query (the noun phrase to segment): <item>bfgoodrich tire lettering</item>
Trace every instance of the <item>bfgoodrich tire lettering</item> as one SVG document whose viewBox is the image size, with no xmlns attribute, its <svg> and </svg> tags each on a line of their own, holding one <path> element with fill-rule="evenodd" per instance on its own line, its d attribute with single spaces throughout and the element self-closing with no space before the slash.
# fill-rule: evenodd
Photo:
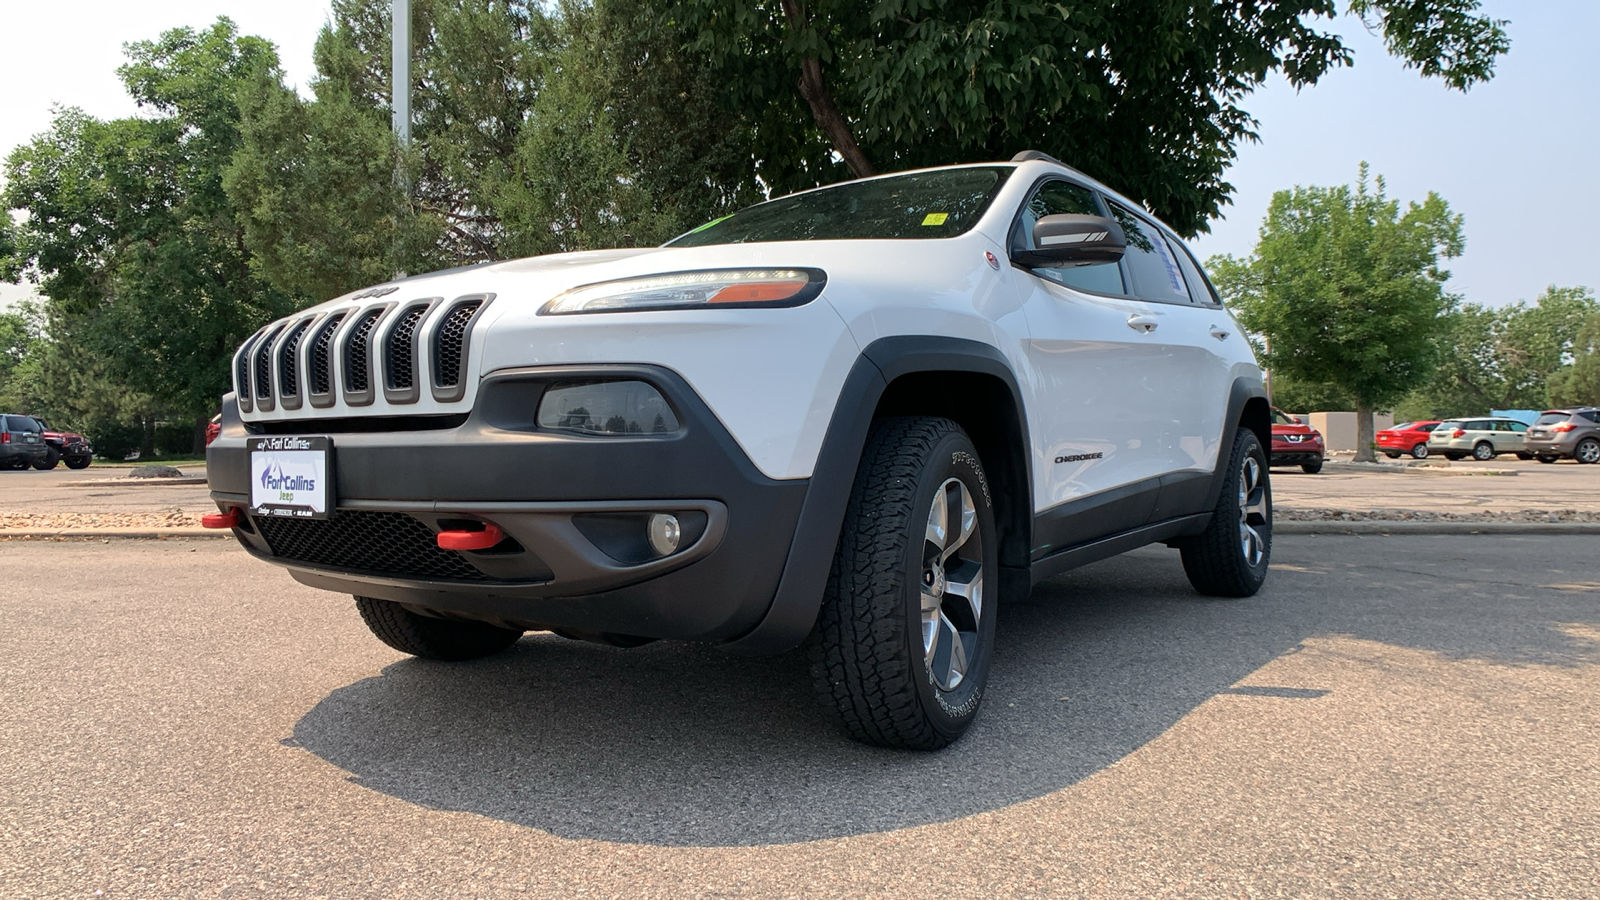
<svg viewBox="0 0 1600 900">
<path fill-rule="evenodd" d="M 1271 489 L 1264 452 L 1254 432 L 1242 427 L 1237 431 L 1228 459 L 1227 475 L 1212 518 L 1204 533 L 1180 546 L 1183 566 L 1193 586 L 1203 594 L 1226 597 L 1245 597 L 1255 594 L 1265 579 L 1270 561 L 1272 537 Z"/>
<path fill-rule="evenodd" d="M 392 648 L 420 658 L 447 661 L 462 661 L 486 656 L 506 649 L 522 637 L 523 631 L 501 628 L 483 623 L 452 620 L 420 615 L 390 601 L 356 596 L 356 604 L 363 619 L 375 636 Z"/>
<path fill-rule="evenodd" d="M 887 747 L 926 750 L 942 748 L 961 736 L 976 717 L 984 691 L 993 646 L 997 552 L 992 496 L 974 446 L 957 424 L 943 418 L 903 417 L 875 422 L 858 470 L 810 650 L 813 681 L 826 708 L 846 734 L 860 741 Z"/>
</svg>

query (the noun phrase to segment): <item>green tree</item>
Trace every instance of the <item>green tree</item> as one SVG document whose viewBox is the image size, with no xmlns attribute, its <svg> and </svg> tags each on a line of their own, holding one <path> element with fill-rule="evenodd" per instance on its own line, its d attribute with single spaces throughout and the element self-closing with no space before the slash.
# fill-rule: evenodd
<svg viewBox="0 0 1600 900">
<path fill-rule="evenodd" d="M 723 103 L 723 87 L 677 37 L 638 29 L 643 0 L 568 0 L 562 3 L 418 0 L 414 7 L 415 75 L 413 142 L 403 153 L 389 133 L 389 0 L 336 0 L 330 22 L 318 39 L 311 101 L 288 89 L 277 69 L 260 69 L 244 95 L 244 144 L 228 174 L 227 187 L 243 216 L 256 271 L 279 288 L 319 300 L 403 273 L 539 253 L 654 244 L 761 197 L 749 126 Z"/>
<path fill-rule="evenodd" d="M 1283 0 L 1248 3 L 1183 0 L 878 0 L 690 0 L 655 5 L 657 25 L 691 35 L 693 49 L 710 59 L 733 101 L 757 127 L 764 180 L 779 191 L 892 169 L 1003 158 L 1028 147 L 1049 151 L 1147 205 L 1183 233 L 1200 232 L 1233 192 L 1224 177 L 1241 141 L 1254 139 L 1254 122 L 1242 103 L 1275 71 L 1299 88 L 1315 83 L 1331 69 L 1352 63 L 1352 53 L 1325 21 L 1339 13 L 1335 0 Z M 1383 37 L 1391 55 L 1461 91 L 1492 76 L 1495 60 L 1509 48 L 1503 22 L 1480 16 L 1478 0 L 1346 0 L 1345 10 Z"/>
<path fill-rule="evenodd" d="M 73 340 L 73 351 L 89 354 L 114 383 L 194 423 L 197 440 L 229 381 L 229 359 L 239 343 L 263 322 L 293 310 L 293 298 L 257 279 L 250 270 L 243 230 L 223 189 L 222 176 L 239 144 L 238 91 L 254 71 L 277 64 L 271 45 L 257 38 L 239 36 L 230 20 L 220 19 L 209 30 L 169 30 L 157 40 L 129 44 L 128 61 L 117 73 L 144 111 L 140 117 L 102 122 L 71 108 L 58 113 L 50 130 L 12 152 L 7 162 L 6 206 L 26 212 L 17 230 L 17 257 L 49 302 L 52 341 Z"/>
<path fill-rule="evenodd" d="M 1560 407 L 1582 405 L 1600 405 L 1600 312 L 1592 312 L 1579 329 L 1571 348 L 1572 362 L 1551 376 L 1548 385 L 1548 401 L 1551 406 Z"/>
<path fill-rule="evenodd" d="M 1442 290 L 1449 273 L 1440 268 L 1440 259 L 1459 256 L 1463 248 L 1462 221 L 1436 193 L 1402 211 L 1398 202 L 1388 199 L 1381 176 L 1371 185 L 1364 162 L 1356 186 L 1298 188 L 1274 194 L 1254 252 L 1248 259 L 1218 258 L 1211 263 L 1220 290 L 1233 304 L 1244 327 L 1265 340 L 1264 362 L 1275 373 L 1344 390 L 1355 402 L 1358 426 L 1357 460 L 1373 460 L 1373 411 L 1402 398 L 1428 373 L 1436 358 L 1437 336 L 1455 299 Z"/>
</svg>

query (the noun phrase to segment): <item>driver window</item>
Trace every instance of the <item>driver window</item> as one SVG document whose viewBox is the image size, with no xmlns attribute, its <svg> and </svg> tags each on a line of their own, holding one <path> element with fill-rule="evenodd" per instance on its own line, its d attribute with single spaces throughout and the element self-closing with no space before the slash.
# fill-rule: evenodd
<svg viewBox="0 0 1600 900">
<path fill-rule="evenodd" d="M 1014 245 L 1023 249 L 1037 249 L 1033 242 L 1033 226 L 1042 216 L 1062 214 L 1104 215 L 1093 194 L 1085 187 L 1065 181 L 1053 180 L 1039 186 L 1022 210 L 1013 240 Z M 1067 268 L 1039 268 L 1030 271 L 1043 278 L 1079 290 L 1103 294 L 1125 294 L 1120 268 L 1115 263 Z"/>
</svg>

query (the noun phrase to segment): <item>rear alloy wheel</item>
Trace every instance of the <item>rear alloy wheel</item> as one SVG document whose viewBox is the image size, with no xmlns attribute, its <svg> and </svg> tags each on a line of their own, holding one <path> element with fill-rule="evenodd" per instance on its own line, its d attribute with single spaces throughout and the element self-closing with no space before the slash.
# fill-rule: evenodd
<svg viewBox="0 0 1600 900">
<path fill-rule="evenodd" d="M 1428 444 L 1424 442 L 1416 445 L 1410 451 L 1413 458 L 1420 460 L 1428 458 L 1430 453 Z"/>
<path fill-rule="evenodd" d="M 975 446 L 955 422 L 935 417 L 895 417 L 876 422 L 856 476 L 817 625 L 810 643 L 811 674 L 823 704 L 846 734 L 865 743 L 894 748 L 934 750 L 951 744 L 970 727 L 981 704 L 992 654 L 995 619 L 994 590 L 998 561 L 992 500 Z"/>
<path fill-rule="evenodd" d="M 1248 428 L 1239 428 L 1233 444 L 1227 476 L 1210 522 L 1202 534 L 1180 545 L 1184 569 L 1193 586 L 1203 594 L 1225 597 L 1245 597 L 1254 595 L 1264 581 L 1270 561 L 1272 537 L 1271 486 L 1259 439 Z"/>
<path fill-rule="evenodd" d="M 392 648 L 420 658 L 445 661 L 465 661 L 497 653 L 516 643 L 523 634 L 522 630 L 502 628 L 485 623 L 441 618 L 419 614 L 391 601 L 357 596 L 355 601 L 362 618 L 376 637 Z"/>
<path fill-rule="evenodd" d="M 1584 438 L 1574 449 L 1574 459 L 1581 464 L 1594 464 L 1600 461 L 1600 442 L 1593 438 Z"/>
<path fill-rule="evenodd" d="M 1474 447 L 1472 453 L 1473 458 L 1479 461 L 1489 461 L 1495 458 L 1496 453 L 1492 445 L 1486 441 L 1480 441 Z"/>
</svg>

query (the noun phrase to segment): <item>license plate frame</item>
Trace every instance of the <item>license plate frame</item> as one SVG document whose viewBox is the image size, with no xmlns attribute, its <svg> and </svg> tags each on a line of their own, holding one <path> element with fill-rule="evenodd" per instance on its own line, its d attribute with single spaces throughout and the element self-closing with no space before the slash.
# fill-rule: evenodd
<svg viewBox="0 0 1600 900">
<path fill-rule="evenodd" d="M 306 519 L 328 519 L 335 513 L 333 441 L 325 436 L 269 436 L 247 438 L 250 470 L 250 509 L 251 515 Z"/>
</svg>

